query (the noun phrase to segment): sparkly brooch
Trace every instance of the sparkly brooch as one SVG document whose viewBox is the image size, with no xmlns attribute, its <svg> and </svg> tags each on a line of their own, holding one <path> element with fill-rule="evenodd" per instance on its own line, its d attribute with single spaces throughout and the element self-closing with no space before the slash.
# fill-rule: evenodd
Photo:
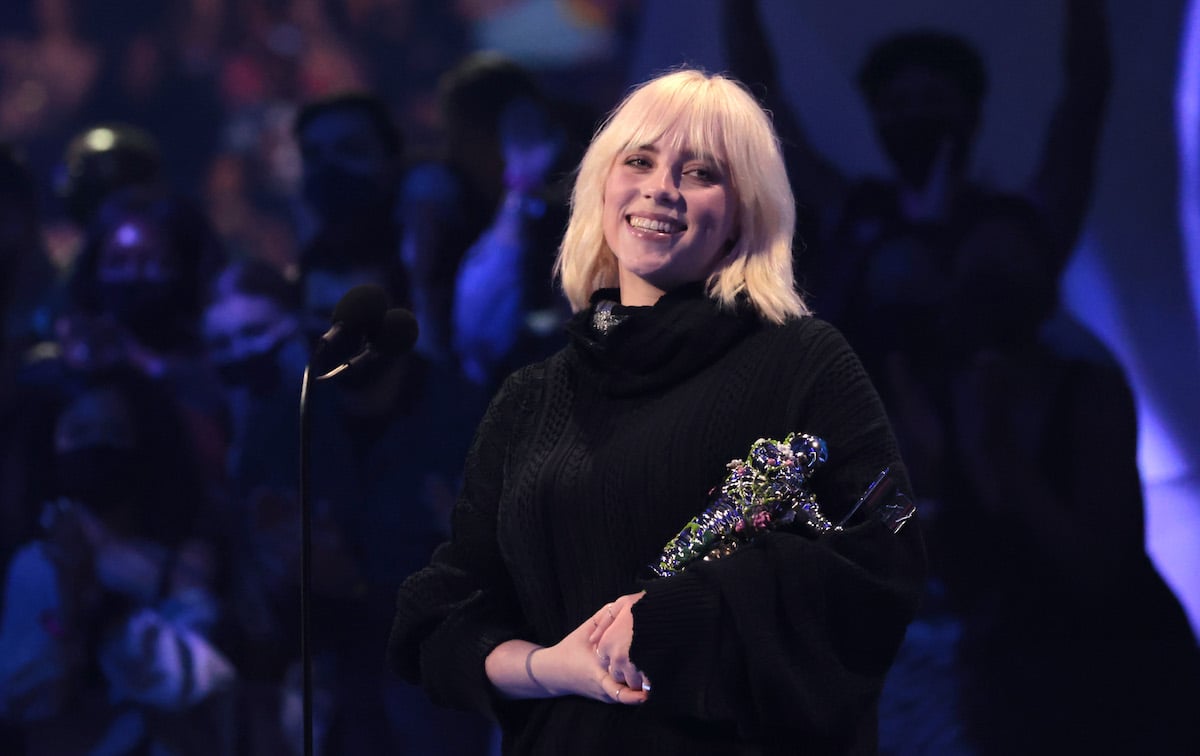
<svg viewBox="0 0 1200 756">
<path fill-rule="evenodd" d="M 911 502 L 898 488 L 887 467 L 882 470 L 842 520 L 835 524 L 824 515 L 809 485 L 811 477 L 829 458 L 825 440 L 812 435 L 792 433 L 782 440 L 757 439 L 744 460 L 734 459 L 727 464 L 728 473 L 722 484 L 710 492 L 711 504 L 667 543 L 657 561 L 648 567 L 656 577 L 669 577 L 679 573 L 696 560 L 711 561 L 727 555 L 765 531 L 786 527 L 806 530 L 818 535 L 841 530 L 855 516 L 878 518 L 895 534 L 916 512 Z"/>
<path fill-rule="evenodd" d="M 617 324 L 622 318 L 613 311 L 616 303 L 610 300 L 604 300 L 597 303 L 594 309 L 592 321 L 593 328 L 600 334 L 606 334 L 610 328 Z"/>
</svg>

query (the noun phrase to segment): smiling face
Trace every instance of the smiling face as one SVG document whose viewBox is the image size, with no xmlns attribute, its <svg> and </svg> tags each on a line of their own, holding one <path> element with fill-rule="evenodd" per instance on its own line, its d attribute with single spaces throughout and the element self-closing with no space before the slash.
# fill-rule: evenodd
<svg viewBox="0 0 1200 756">
<path fill-rule="evenodd" d="M 604 185 L 603 237 L 616 258 L 623 305 L 652 305 L 662 294 L 684 284 L 706 279 L 718 266 L 736 234 L 736 199 L 730 180 L 713 156 L 699 154 L 668 133 L 649 144 L 633 145 L 617 154 Z"/>
</svg>

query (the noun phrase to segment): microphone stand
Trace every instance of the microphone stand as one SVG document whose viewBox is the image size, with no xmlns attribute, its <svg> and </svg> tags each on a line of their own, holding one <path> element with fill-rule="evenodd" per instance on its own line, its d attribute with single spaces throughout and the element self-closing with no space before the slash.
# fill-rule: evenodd
<svg viewBox="0 0 1200 756">
<path fill-rule="evenodd" d="M 315 381 L 329 379 L 365 361 L 376 357 L 377 353 L 369 343 L 362 352 L 331 370 L 318 376 L 312 374 L 311 363 L 305 366 L 300 395 L 299 431 L 300 435 L 300 465 L 299 502 L 301 517 L 301 529 L 300 644 L 302 675 L 302 706 L 303 756 L 313 756 L 313 679 L 311 640 L 312 546 L 311 466 L 311 425 L 309 409 L 309 394 Z"/>
<path fill-rule="evenodd" d="M 313 376 L 311 360 L 305 367 L 301 386 L 299 411 L 300 459 L 299 503 L 301 515 L 301 584 L 300 609 L 301 617 L 300 638 L 302 674 L 302 706 L 303 756 L 313 756 L 313 680 L 311 640 L 312 544 L 312 518 L 310 496 L 311 462 L 311 423 L 309 415 L 309 394 L 315 381 L 330 379 L 365 362 L 380 359 L 381 351 L 368 341 L 358 354 L 325 373 Z M 415 328 L 412 335 L 415 341 Z"/>
<path fill-rule="evenodd" d="M 303 376 L 300 398 L 300 468 L 299 501 L 301 516 L 301 564 L 300 609 L 301 616 L 300 643 L 302 674 L 302 706 L 303 756 L 313 756 L 313 702 L 311 632 L 311 576 L 312 522 L 310 496 L 311 463 L 310 446 L 311 431 L 308 407 L 309 393 L 314 380 L 311 371 L 311 365 L 306 365 Z"/>
</svg>

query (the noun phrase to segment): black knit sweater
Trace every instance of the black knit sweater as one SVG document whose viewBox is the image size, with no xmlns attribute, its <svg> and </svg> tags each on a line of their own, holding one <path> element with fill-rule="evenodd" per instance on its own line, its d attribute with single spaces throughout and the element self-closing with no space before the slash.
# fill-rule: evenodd
<svg viewBox="0 0 1200 756">
<path fill-rule="evenodd" d="M 774 531 L 722 560 L 695 564 L 680 576 L 643 582 L 638 577 L 671 537 L 707 504 L 709 490 L 722 481 L 728 460 L 744 457 L 754 440 L 800 430 L 826 439 L 830 460 L 812 480 L 819 501 L 833 520 L 845 512 L 882 468 L 890 466 L 908 486 L 882 406 L 854 354 L 834 328 L 811 317 L 769 326 L 747 312 L 724 312 L 696 286 L 669 293 L 652 307 L 641 308 L 600 337 L 587 311 L 570 324 L 571 343 L 562 353 L 510 376 L 491 404 L 471 449 L 451 540 L 400 589 L 390 651 L 393 666 L 405 677 L 422 683 L 435 702 L 489 712 L 502 724 L 506 754 L 611 754 L 632 749 L 655 754 L 857 754 L 875 751 L 875 705 L 884 675 L 914 609 L 924 566 L 916 523 L 894 535 L 876 521 L 824 536 Z M 500 700 L 484 673 L 484 658 L 499 643 L 516 637 L 551 646 L 613 598 L 642 589 L 648 592 L 635 606 L 631 659 L 655 684 L 647 704 L 631 708 L 575 697 L 514 702 Z"/>
</svg>

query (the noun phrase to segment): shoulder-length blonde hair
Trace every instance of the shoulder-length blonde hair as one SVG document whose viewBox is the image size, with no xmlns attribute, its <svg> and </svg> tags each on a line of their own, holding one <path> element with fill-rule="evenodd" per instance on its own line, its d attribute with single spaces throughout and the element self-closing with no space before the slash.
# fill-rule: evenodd
<svg viewBox="0 0 1200 756">
<path fill-rule="evenodd" d="M 794 285 L 792 263 L 795 206 L 778 139 L 767 115 L 743 85 L 730 78 L 685 68 L 664 74 L 635 88 L 601 125 L 581 161 L 572 193 L 570 218 L 554 269 L 574 310 L 585 309 L 596 289 L 618 286 L 617 260 L 604 238 L 602 219 L 605 181 L 618 156 L 633 146 L 655 143 L 666 137 L 674 146 L 711 156 L 730 179 L 738 209 L 738 234 L 733 247 L 706 282 L 710 297 L 730 307 L 743 292 L 763 319 L 778 323 L 810 313 Z"/>
</svg>

